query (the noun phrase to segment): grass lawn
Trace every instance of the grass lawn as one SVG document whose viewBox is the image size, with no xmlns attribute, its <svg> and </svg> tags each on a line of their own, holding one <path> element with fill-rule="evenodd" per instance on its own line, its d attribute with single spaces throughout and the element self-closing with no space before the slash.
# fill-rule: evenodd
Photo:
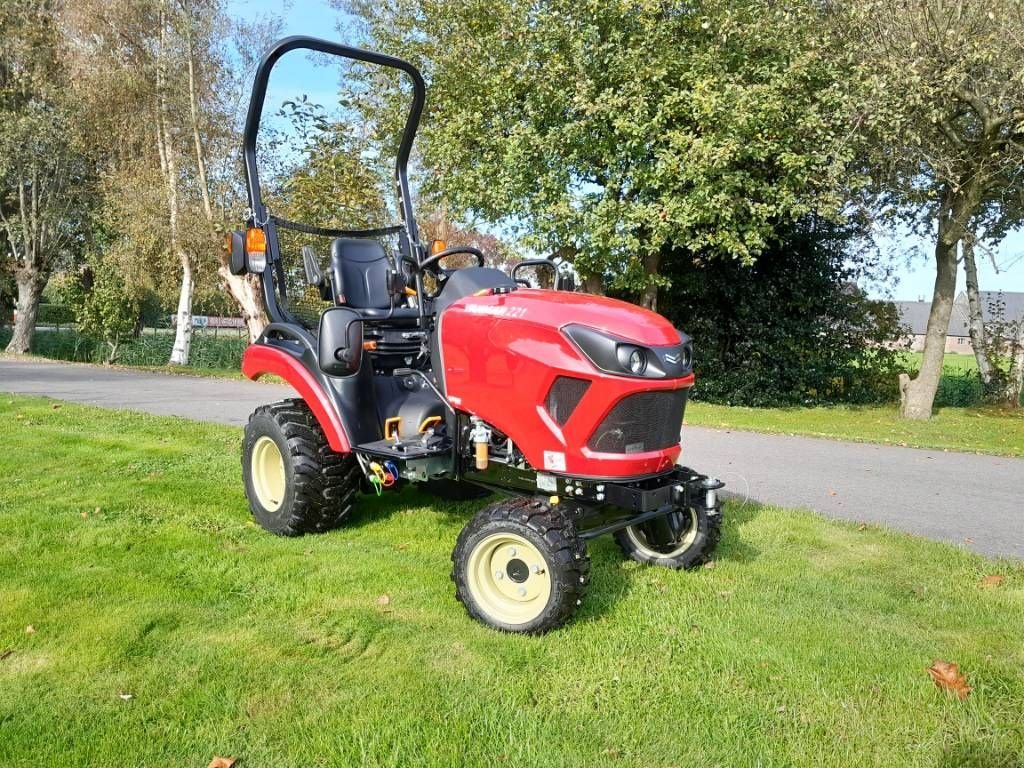
<svg viewBox="0 0 1024 768">
<path fill-rule="evenodd" d="M 471 622 L 453 596 L 449 556 L 458 531 L 476 504 L 442 504 L 416 492 L 363 500 L 350 527 L 327 535 L 287 541 L 261 532 L 250 522 L 239 480 L 239 430 L 0 395 L 0 475 L 6 480 L 0 493 L 0 766 L 205 766 L 214 755 L 238 755 L 240 768 L 337 765 L 452 766 L 976 766 L 1009 768 L 1024 763 L 1024 567 L 876 528 L 833 523 L 811 514 L 757 506 L 728 507 L 724 538 L 714 567 L 681 574 L 624 562 L 607 538 L 591 544 L 595 580 L 577 622 L 541 639 L 501 635 Z M 964 702 L 937 689 L 925 671 L 936 658 L 959 662 L 974 690 Z M 979 583 L 993 573 L 1006 578 L 998 587 Z"/>
<path fill-rule="evenodd" d="M 1024 410 L 1013 411 L 990 407 L 966 408 L 943 407 L 927 422 L 908 421 L 898 418 L 896 405 L 876 406 L 834 406 L 787 408 L 752 408 L 720 405 L 691 401 L 686 410 L 686 423 L 717 428 L 804 435 L 907 446 L 1024 457 Z"/>
</svg>

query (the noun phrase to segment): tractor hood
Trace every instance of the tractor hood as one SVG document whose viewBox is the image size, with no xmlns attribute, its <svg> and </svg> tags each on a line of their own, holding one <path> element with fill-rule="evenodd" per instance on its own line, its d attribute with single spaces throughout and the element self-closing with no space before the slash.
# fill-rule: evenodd
<svg viewBox="0 0 1024 768">
<path fill-rule="evenodd" d="M 673 465 L 680 451 L 679 435 L 688 389 L 694 381 L 688 342 L 663 316 L 621 301 L 591 295 L 536 289 L 521 288 L 508 292 L 474 294 L 455 301 L 439 315 L 439 358 L 433 368 L 452 407 L 479 417 L 512 439 L 533 467 L 587 477 L 638 477 L 663 471 Z M 640 352 L 639 371 L 631 366 L 635 352 Z"/>
<path fill-rule="evenodd" d="M 670 322 L 657 313 L 620 300 L 587 294 L 537 289 L 521 288 L 506 294 L 469 296 L 454 303 L 451 307 L 473 315 L 486 315 L 499 318 L 516 319 L 530 325 L 560 329 L 568 325 L 586 326 L 623 339 L 647 346 L 657 347 L 680 344 L 680 335 Z"/>
</svg>

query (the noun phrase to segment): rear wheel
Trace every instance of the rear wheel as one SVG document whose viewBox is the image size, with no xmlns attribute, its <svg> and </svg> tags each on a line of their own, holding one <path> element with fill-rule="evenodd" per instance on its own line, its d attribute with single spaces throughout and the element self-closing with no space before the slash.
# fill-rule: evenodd
<svg viewBox="0 0 1024 768">
<path fill-rule="evenodd" d="M 557 509 L 540 500 L 516 498 L 500 501 L 481 510 L 461 531 L 452 557 L 457 596 L 472 617 L 490 627 L 509 632 L 540 634 L 560 626 L 570 620 L 581 603 L 589 580 L 590 563 L 583 540 L 579 538 L 572 522 Z"/>
<path fill-rule="evenodd" d="M 354 456 L 334 453 L 315 417 L 302 400 L 292 399 L 260 407 L 251 416 L 244 433 L 242 463 L 246 494 L 255 520 L 265 529 L 278 535 L 291 536 L 325 531 L 338 526 L 351 511 L 362 475 Z"/>
<path fill-rule="evenodd" d="M 614 533 L 615 540 L 626 555 L 635 561 L 677 569 L 691 569 L 703 564 L 709 560 L 720 539 L 721 514 L 710 514 L 702 507 L 680 507 L 669 513 L 669 523 L 672 534 L 667 542 L 652 523 L 647 523 L 628 527 Z"/>
</svg>

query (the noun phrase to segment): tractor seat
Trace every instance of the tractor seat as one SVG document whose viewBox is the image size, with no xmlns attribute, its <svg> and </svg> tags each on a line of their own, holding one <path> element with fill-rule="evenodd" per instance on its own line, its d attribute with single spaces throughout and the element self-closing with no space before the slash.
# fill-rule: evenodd
<svg viewBox="0 0 1024 768">
<path fill-rule="evenodd" d="M 419 311 L 416 307 L 398 306 L 402 301 L 401 297 L 391 297 L 388 288 L 388 275 L 392 267 L 392 262 L 381 243 L 375 240 L 354 238 L 336 238 L 331 245 L 329 265 L 331 280 L 337 298 L 343 298 L 342 304 L 358 311 L 369 321 L 396 321 L 402 323 L 419 318 Z M 392 311 L 392 300 L 396 304 Z"/>
</svg>

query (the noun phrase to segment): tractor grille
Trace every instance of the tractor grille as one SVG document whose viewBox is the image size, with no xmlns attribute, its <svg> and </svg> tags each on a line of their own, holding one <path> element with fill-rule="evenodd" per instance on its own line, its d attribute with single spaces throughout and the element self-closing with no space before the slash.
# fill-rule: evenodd
<svg viewBox="0 0 1024 768">
<path fill-rule="evenodd" d="M 546 407 L 553 420 L 560 426 L 565 424 L 590 386 L 590 381 L 564 376 L 559 376 L 554 381 L 548 393 L 546 400 Z"/>
<path fill-rule="evenodd" d="M 679 443 L 683 416 L 688 394 L 688 388 L 640 393 L 627 396 L 618 402 L 597 428 L 587 444 L 590 450 L 606 453 L 635 453 L 665 449 Z"/>
</svg>

